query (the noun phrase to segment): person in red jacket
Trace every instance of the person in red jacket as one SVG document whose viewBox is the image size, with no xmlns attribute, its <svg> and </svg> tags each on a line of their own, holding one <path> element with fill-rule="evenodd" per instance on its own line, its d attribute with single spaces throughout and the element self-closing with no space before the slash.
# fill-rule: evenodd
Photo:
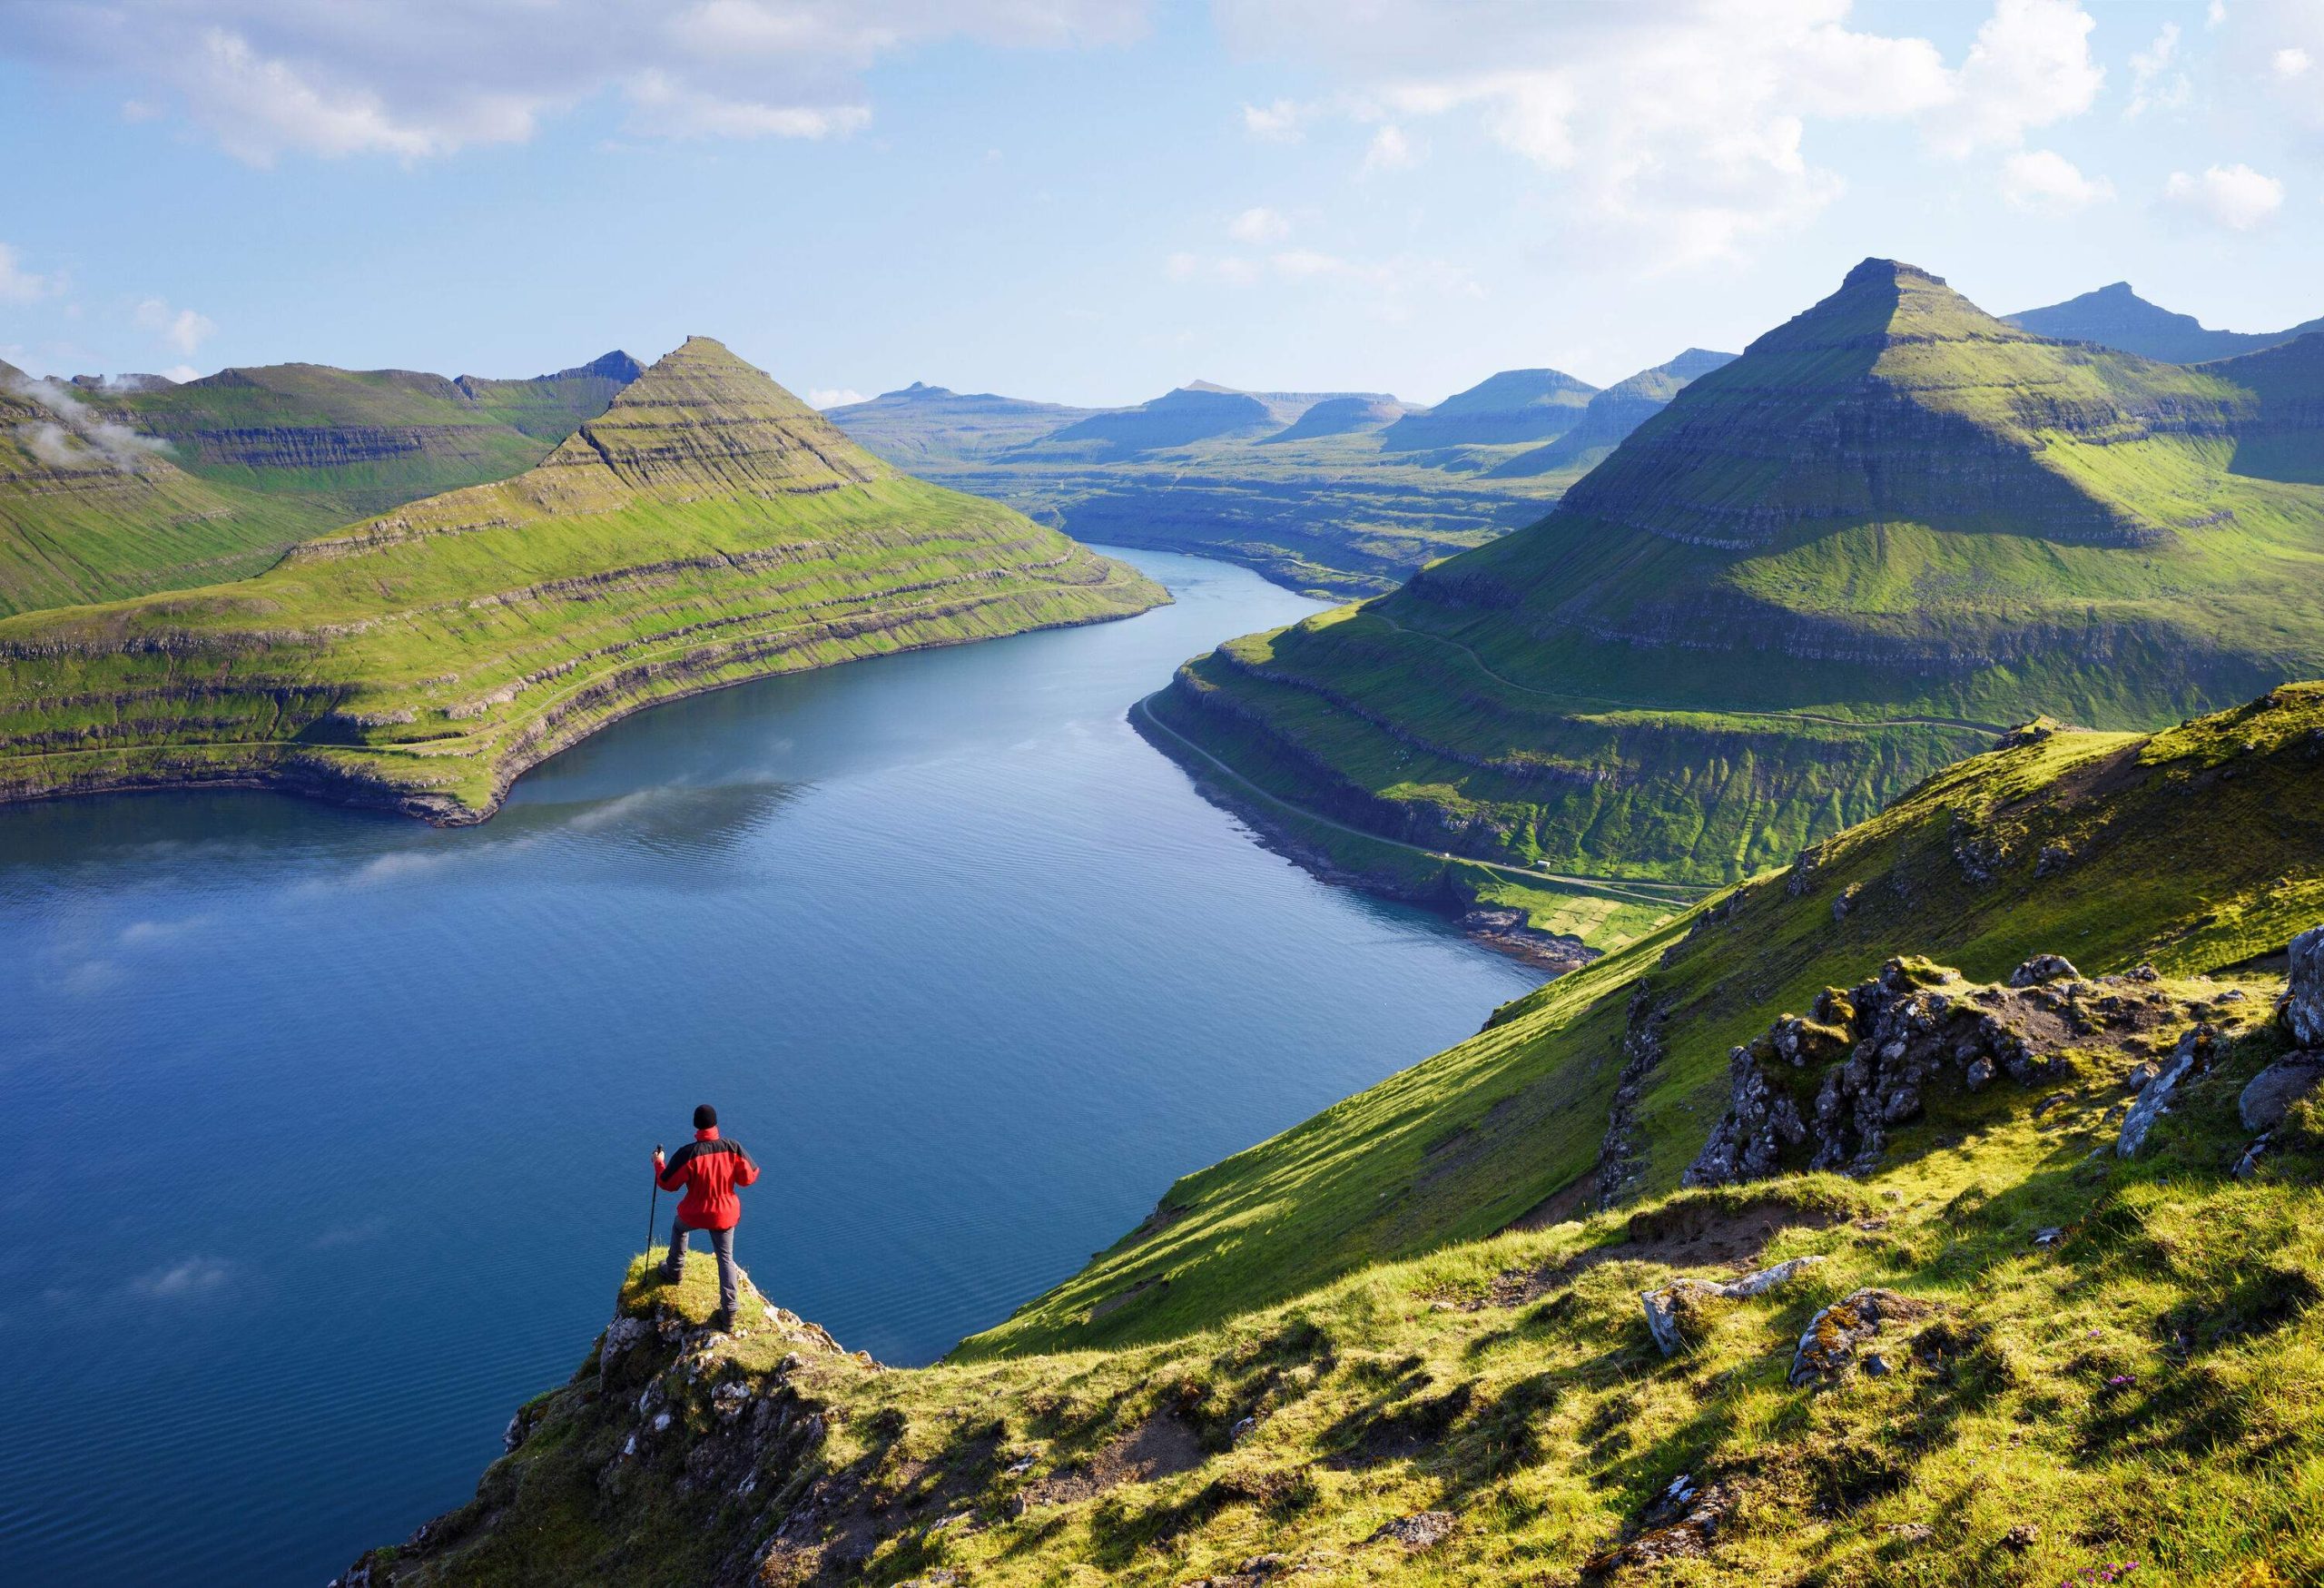
<svg viewBox="0 0 2324 1588">
<path fill-rule="evenodd" d="M 734 1232 L 741 1212 L 736 1190 L 755 1182 L 760 1169 L 739 1143 L 721 1138 L 715 1109 L 704 1103 L 694 1110 L 694 1139 L 666 1161 L 657 1147 L 653 1160 L 658 1184 L 665 1190 L 686 1189 L 674 1219 L 668 1254 L 659 1271 L 664 1283 L 679 1282 L 692 1231 L 707 1232 L 718 1266 L 721 1306 L 710 1322 L 714 1330 L 732 1332 L 739 1299 L 739 1275 L 734 1257 Z"/>
</svg>

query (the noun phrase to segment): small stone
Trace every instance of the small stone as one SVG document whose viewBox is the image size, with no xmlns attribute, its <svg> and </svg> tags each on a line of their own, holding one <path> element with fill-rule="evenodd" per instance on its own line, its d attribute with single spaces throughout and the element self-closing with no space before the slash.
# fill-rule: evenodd
<svg viewBox="0 0 2324 1588">
<path fill-rule="evenodd" d="M 1867 1376 L 1885 1377 L 1892 1372 L 1892 1366 L 1884 1356 L 1877 1353 L 1867 1353 L 1863 1359 L 1862 1366 Z"/>
<path fill-rule="evenodd" d="M 2021 1553 L 2031 1549 L 2038 1543 L 2040 1536 L 2039 1528 L 2028 1524 L 2020 1524 L 2011 1528 L 2004 1536 L 2002 1540 L 2004 1546 L 2014 1552 Z"/>
</svg>

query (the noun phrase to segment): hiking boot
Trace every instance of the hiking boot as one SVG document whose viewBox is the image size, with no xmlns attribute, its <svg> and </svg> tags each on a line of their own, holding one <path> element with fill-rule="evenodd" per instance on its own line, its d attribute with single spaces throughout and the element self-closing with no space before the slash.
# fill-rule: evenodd
<svg viewBox="0 0 2324 1588">
<path fill-rule="evenodd" d="M 707 1327 L 713 1332 L 723 1334 L 733 1334 L 734 1326 L 733 1316 L 729 1310 L 722 1307 L 714 1312 L 708 1320 Z"/>
<path fill-rule="evenodd" d="M 675 1285 L 682 1281 L 682 1271 L 674 1270 L 666 1265 L 657 1265 L 655 1269 L 655 1278 L 663 1285 Z"/>
</svg>

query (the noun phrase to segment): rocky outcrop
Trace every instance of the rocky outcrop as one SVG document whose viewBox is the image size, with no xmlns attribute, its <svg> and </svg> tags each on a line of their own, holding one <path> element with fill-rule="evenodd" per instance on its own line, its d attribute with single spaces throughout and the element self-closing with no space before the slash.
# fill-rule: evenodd
<svg viewBox="0 0 2324 1588">
<path fill-rule="evenodd" d="M 1860 1172 L 1878 1161 L 1892 1129 L 1921 1116 L 1931 1089 L 1943 1084 L 1976 1093 L 2001 1077 L 2028 1086 L 2050 1074 L 2049 1054 L 2093 1034 L 2147 1031 L 2177 1017 L 2178 1005 L 2152 985 L 2152 974 L 2084 980 L 2059 955 L 2038 955 L 2016 968 L 2006 987 L 1966 984 L 1956 972 L 1920 960 L 1891 959 L 1876 978 L 1851 990 L 1826 989 L 1806 1017 L 1784 1014 L 1759 1037 L 1730 1053 L 1728 1109 L 1684 1178 L 1689 1185 L 1719 1185 L 1761 1179 L 1791 1168 Z M 2153 1100 L 2159 1113 L 2168 1086 Z"/>
<path fill-rule="evenodd" d="M 1817 1312 L 1799 1339 L 1787 1377 L 1794 1387 L 1834 1386 L 1857 1368 L 1876 1377 L 1893 1370 L 1886 1356 L 1865 1349 L 1893 1324 L 1922 1318 L 1934 1310 L 1931 1305 L 1883 1287 L 1862 1288 Z"/>
<path fill-rule="evenodd" d="M 1609 1114 L 1609 1122 L 1591 1181 L 1600 1208 L 1613 1208 L 1637 1193 L 1645 1171 L 1645 1142 L 1637 1118 L 1637 1107 L 1654 1071 L 1660 1066 L 1667 1050 L 1662 1029 L 1671 1014 L 1668 1000 L 1658 1001 L 1648 983 L 1642 980 L 1632 988 L 1620 1049 L 1622 1061 Z"/>
<path fill-rule="evenodd" d="M 2189 1030 L 2181 1038 L 2170 1056 L 2145 1079 L 2122 1123 L 2116 1149 L 2121 1157 L 2132 1158 L 2141 1149 L 2156 1121 L 2166 1112 L 2175 1093 L 2188 1080 L 2208 1070 L 2217 1048 L 2218 1033 L 2207 1023 Z"/>
</svg>

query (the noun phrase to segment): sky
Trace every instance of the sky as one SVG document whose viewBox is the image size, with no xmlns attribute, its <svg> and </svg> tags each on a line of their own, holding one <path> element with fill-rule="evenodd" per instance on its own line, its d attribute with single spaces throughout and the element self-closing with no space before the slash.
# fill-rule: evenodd
<svg viewBox="0 0 2324 1588">
<path fill-rule="evenodd" d="M 38 373 L 192 372 L 289 360 L 515 377 L 566 368 L 618 346 L 649 361 L 692 334 L 711 334 L 822 405 L 923 381 L 1085 405 L 1132 404 L 1197 378 L 1246 389 L 1384 391 L 1433 401 L 1500 369 L 1549 365 L 1603 385 L 1694 345 L 1733 350 L 1824 295 L 1863 256 L 1905 258 L 2004 313 L 2127 279 L 2149 299 L 2230 330 L 2275 330 L 2324 311 L 2324 0 L 5 0 L 0 20 L 0 357 Z"/>
</svg>

